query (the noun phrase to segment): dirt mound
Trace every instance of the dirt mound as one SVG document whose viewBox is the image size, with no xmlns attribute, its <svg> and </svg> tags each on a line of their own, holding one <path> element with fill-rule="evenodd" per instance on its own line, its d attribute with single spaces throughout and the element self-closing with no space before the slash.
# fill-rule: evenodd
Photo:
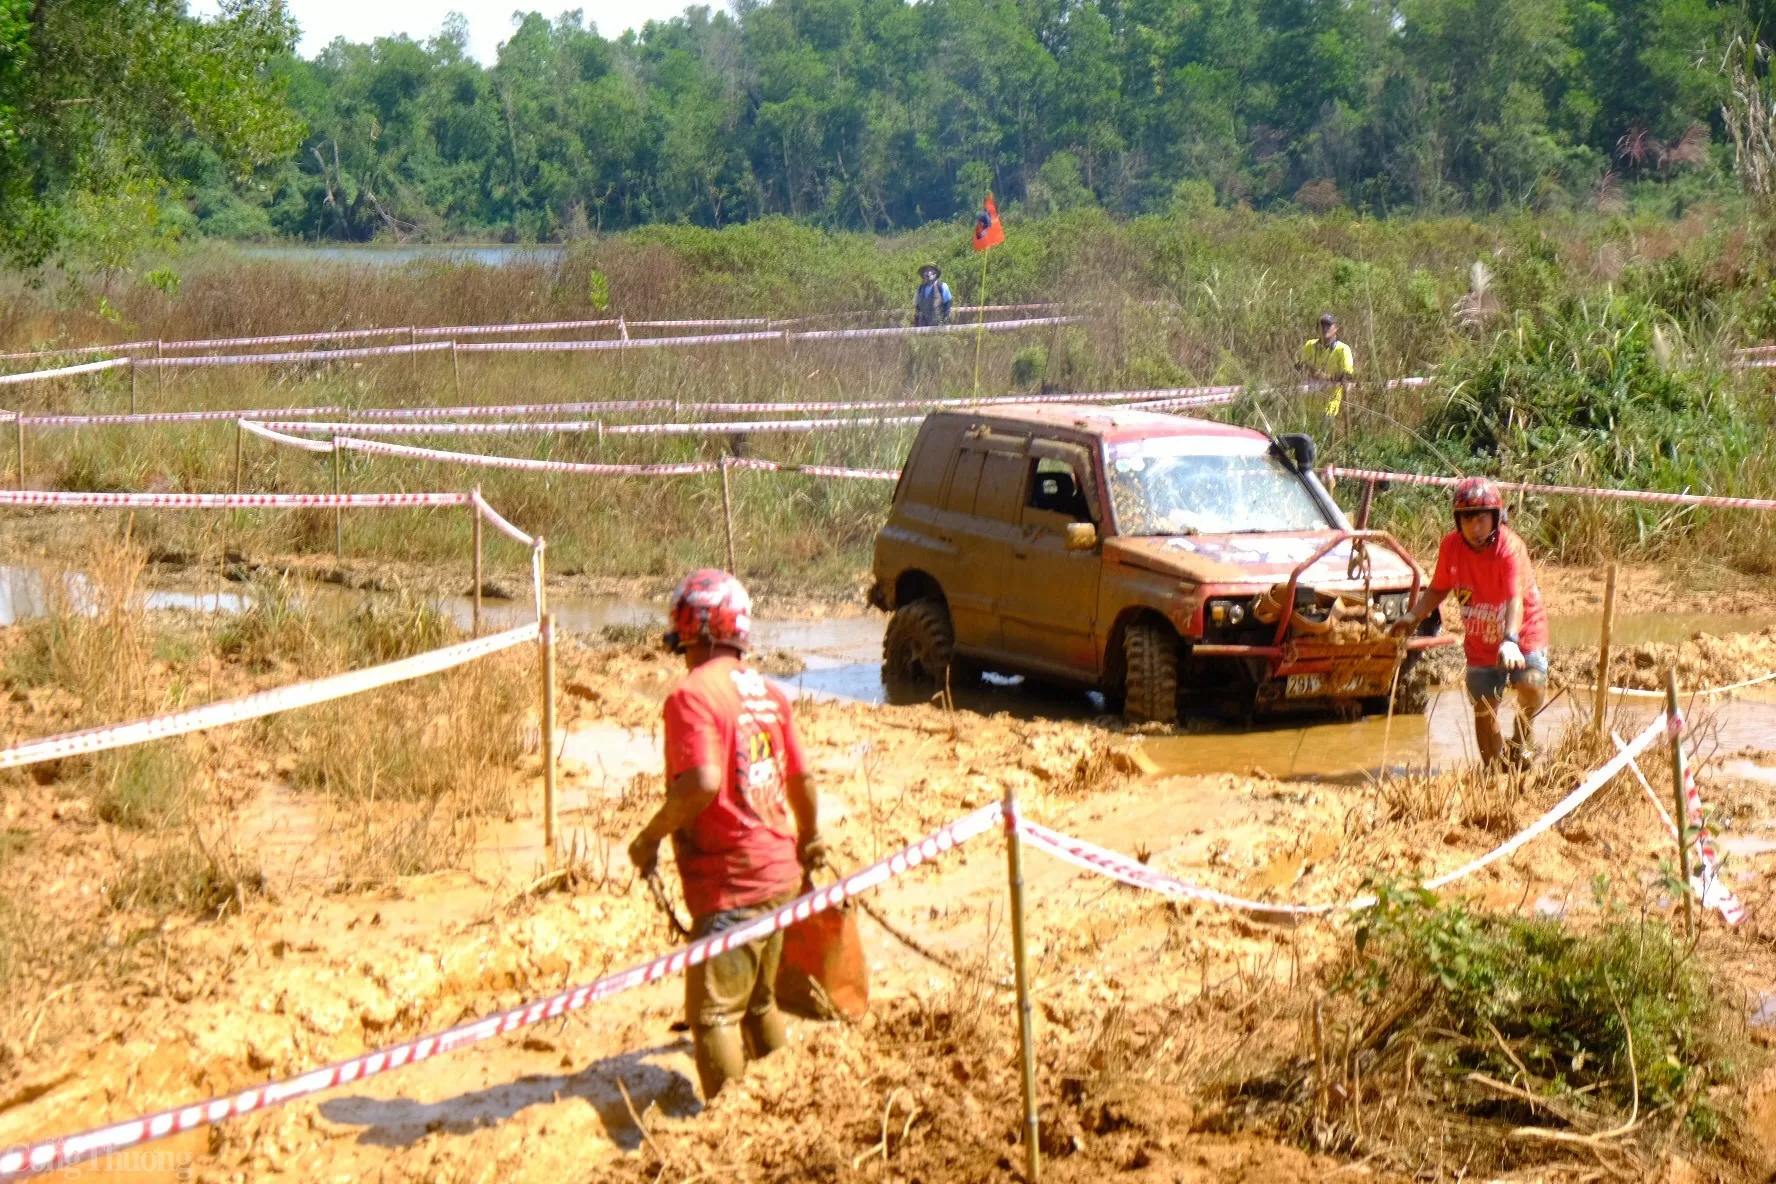
<svg viewBox="0 0 1776 1184">
<path fill-rule="evenodd" d="M 1612 650 L 1609 685 L 1622 688 L 1661 689 L 1666 669 L 1676 666 L 1681 690 L 1687 692 L 1734 683 L 1776 671 L 1776 628 L 1759 632 L 1718 636 L 1699 632 L 1683 643 L 1648 643 Z M 1555 682 L 1573 685 L 1595 685 L 1596 649 L 1564 649 L 1553 652 L 1550 672 Z"/>
</svg>

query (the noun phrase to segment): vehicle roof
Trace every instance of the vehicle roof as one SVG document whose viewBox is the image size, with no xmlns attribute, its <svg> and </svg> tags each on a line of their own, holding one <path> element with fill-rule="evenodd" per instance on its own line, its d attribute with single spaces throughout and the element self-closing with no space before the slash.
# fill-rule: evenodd
<svg viewBox="0 0 1776 1184">
<path fill-rule="evenodd" d="M 980 409 L 945 412 L 941 415 L 1010 422 L 1036 429 L 1063 429 L 1095 436 L 1110 442 L 1159 436 L 1198 436 L 1248 438 L 1260 441 L 1267 440 L 1263 434 L 1249 429 L 1223 423 L 1138 409 L 1079 404 L 1052 403 L 1048 404 L 1014 404 Z"/>
</svg>

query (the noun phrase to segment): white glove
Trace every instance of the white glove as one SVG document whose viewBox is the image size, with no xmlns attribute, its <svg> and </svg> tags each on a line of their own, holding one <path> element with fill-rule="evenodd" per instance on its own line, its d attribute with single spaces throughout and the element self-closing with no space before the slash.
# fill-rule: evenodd
<svg viewBox="0 0 1776 1184">
<path fill-rule="evenodd" d="M 1516 670 L 1525 668 L 1526 662 L 1522 650 L 1516 641 L 1506 640 L 1500 644 L 1498 656 L 1498 664 L 1508 670 Z"/>
</svg>

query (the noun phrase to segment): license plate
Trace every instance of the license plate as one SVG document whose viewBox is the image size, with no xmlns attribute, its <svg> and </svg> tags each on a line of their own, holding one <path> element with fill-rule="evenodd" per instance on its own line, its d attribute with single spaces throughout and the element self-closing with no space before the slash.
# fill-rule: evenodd
<svg viewBox="0 0 1776 1184">
<path fill-rule="evenodd" d="M 1299 674 L 1288 676 L 1286 688 L 1287 697 L 1301 697 L 1321 694 L 1324 676 L 1319 674 Z"/>
</svg>

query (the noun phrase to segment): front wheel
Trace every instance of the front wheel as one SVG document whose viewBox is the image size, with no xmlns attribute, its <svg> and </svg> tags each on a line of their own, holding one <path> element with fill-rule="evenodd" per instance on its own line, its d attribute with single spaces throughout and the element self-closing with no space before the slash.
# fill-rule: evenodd
<svg viewBox="0 0 1776 1184">
<path fill-rule="evenodd" d="M 883 637 L 883 682 L 897 698 L 905 693 L 926 694 L 949 683 L 953 691 L 971 681 L 972 671 L 956 657 L 953 625 L 944 602 L 933 599 L 918 599 L 902 605 L 894 611 Z"/>
<path fill-rule="evenodd" d="M 1137 623 L 1129 626 L 1123 639 L 1126 674 L 1123 711 L 1125 719 L 1131 723 L 1175 724 L 1178 718 L 1177 637 L 1169 627 L 1154 623 Z"/>
</svg>

